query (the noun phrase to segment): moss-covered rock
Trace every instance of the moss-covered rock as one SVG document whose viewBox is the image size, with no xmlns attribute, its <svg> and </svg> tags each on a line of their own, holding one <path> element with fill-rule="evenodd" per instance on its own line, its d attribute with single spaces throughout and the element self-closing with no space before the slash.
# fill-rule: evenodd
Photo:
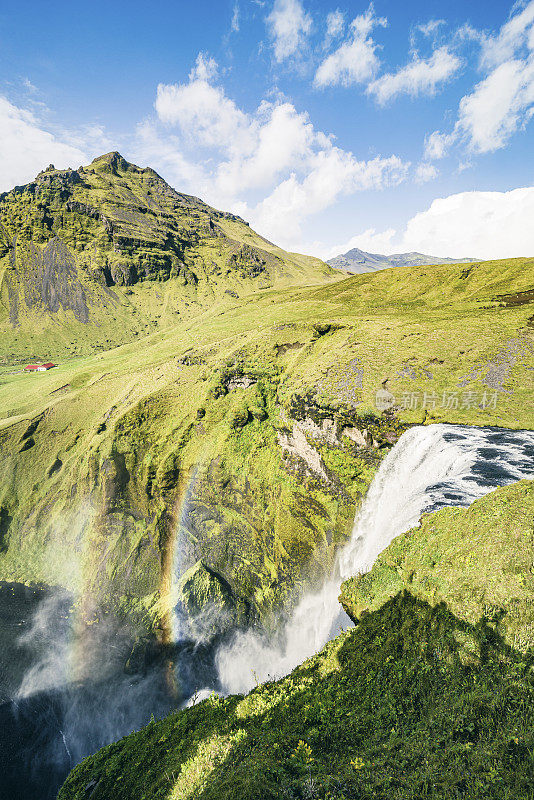
<svg viewBox="0 0 534 800">
<path fill-rule="evenodd" d="M 445 603 L 457 617 L 473 624 L 482 617 L 494 626 L 508 643 L 521 650 L 534 647 L 534 481 L 524 480 L 490 493 L 476 501 L 468 509 L 448 508 L 422 517 L 420 526 L 396 538 L 379 557 L 369 573 L 351 578 L 343 584 L 340 599 L 347 613 L 356 621 L 365 613 L 379 608 L 390 597 L 405 589 L 429 604 Z"/>
<path fill-rule="evenodd" d="M 326 322 L 317 322 L 312 325 L 314 333 L 317 338 L 326 334 L 331 330 L 331 324 Z"/>
<path fill-rule="evenodd" d="M 245 403 L 233 409 L 230 420 L 230 424 L 233 429 L 238 430 L 242 429 L 249 421 L 251 418 L 251 414 L 247 404 Z"/>
<path fill-rule="evenodd" d="M 214 636 L 222 631 L 247 625 L 251 620 L 251 612 L 250 605 L 243 599 L 235 596 L 229 583 L 220 575 L 199 561 L 183 574 L 178 583 L 176 597 L 187 617 L 188 629 L 195 639 L 202 639 Z"/>
</svg>

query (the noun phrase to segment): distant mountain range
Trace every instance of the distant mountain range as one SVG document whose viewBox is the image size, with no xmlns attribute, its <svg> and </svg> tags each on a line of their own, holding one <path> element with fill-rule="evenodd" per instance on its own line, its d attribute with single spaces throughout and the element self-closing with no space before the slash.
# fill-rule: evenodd
<svg viewBox="0 0 534 800">
<path fill-rule="evenodd" d="M 415 266 L 462 263 L 471 263 L 479 261 L 479 259 L 469 258 L 440 258 L 415 252 L 387 255 L 368 253 L 356 247 L 343 254 L 332 258 L 327 263 L 335 268 L 345 270 L 357 274 L 377 271 L 394 267 L 407 266 Z"/>
</svg>

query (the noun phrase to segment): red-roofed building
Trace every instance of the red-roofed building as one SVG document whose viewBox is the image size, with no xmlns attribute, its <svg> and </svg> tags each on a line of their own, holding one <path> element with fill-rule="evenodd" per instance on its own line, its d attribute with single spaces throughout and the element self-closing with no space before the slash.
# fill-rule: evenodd
<svg viewBox="0 0 534 800">
<path fill-rule="evenodd" d="M 56 366 L 53 362 L 49 362 L 44 364 L 32 364 L 28 365 L 23 369 L 26 371 L 42 371 L 40 372 L 46 371 Z"/>
</svg>

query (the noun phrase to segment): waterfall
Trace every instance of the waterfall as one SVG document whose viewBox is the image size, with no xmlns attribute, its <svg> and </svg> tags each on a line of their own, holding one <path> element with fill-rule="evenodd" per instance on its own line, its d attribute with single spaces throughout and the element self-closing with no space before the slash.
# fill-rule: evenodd
<svg viewBox="0 0 534 800">
<path fill-rule="evenodd" d="M 534 459 L 534 431 L 512 431 L 501 429 L 480 429 L 448 425 L 434 425 L 409 429 L 384 459 L 357 514 L 350 540 L 339 554 L 333 571 L 318 591 L 306 593 L 289 615 L 281 616 L 271 639 L 252 630 L 238 633 L 230 643 L 220 645 L 216 655 L 217 678 L 213 664 L 213 651 L 206 652 L 199 643 L 176 644 L 177 680 L 194 692 L 188 706 L 204 698 L 211 687 L 228 693 L 248 691 L 255 682 L 284 675 L 318 650 L 343 627 L 352 625 L 338 603 L 340 584 L 345 578 L 370 568 L 381 551 L 399 534 L 418 524 L 421 514 L 449 505 L 465 506 L 496 487 L 531 476 Z M 127 626 L 103 625 L 91 651 L 92 680 L 72 683 L 67 672 L 71 625 L 69 614 L 62 625 L 63 607 L 54 597 L 48 603 L 44 597 L 33 611 L 25 636 L 26 644 L 36 643 L 36 664 L 29 665 L 15 701 L 0 704 L 0 793 L 12 800 L 52 800 L 70 768 L 88 754 L 148 722 L 151 712 L 158 716 L 168 712 L 172 704 L 168 696 L 167 671 L 156 665 L 144 674 L 125 675 L 121 667 L 131 647 Z M 186 536 L 180 537 L 172 555 L 175 574 L 181 574 L 189 559 Z M 195 478 L 194 472 L 182 497 L 180 534 L 187 525 L 187 508 Z M 174 620 L 174 634 L 178 642 L 187 631 L 180 616 Z"/>
<path fill-rule="evenodd" d="M 228 693 L 247 692 L 257 682 L 284 675 L 319 650 L 344 627 L 352 624 L 339 605 L 338 599 L 340 584 L 344 579 L 369 570 L 380 553 L 399 535 L 417 525 L 422 514 L 447 506 L 465 506 L 497 487 L 532 475 L 534 460 L 534 432 L 435 424 L 423 427 L 415 427 L 405 432 L 383 461 L 356 516 L 350 541 L 339 553 L 333 575 L 326 580 L 319 591 L 306 594 L 280 627 L 280 632 L 272 639 L 251 630 L 238 633 L 229 645 L 223 646 L 216 656 L 221 684 Z"/>
</svg>

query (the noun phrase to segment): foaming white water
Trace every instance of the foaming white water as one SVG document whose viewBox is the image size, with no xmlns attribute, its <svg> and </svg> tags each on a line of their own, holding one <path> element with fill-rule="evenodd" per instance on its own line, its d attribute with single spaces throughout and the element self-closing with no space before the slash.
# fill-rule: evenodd
<svg viewBox="0 0 534 800">
<path fill-rule="evenodd" d="M 438 424 L 413 428 L 406 432 L 382 462 L 356 518 L 351 539 L 339 554 L 333 576 L 325 582 L 319 591 L 304 596 L 281 627 L 280 633 L 273 640 L 252 631 L 238 633 L 230 644 L 220 649 L 217 655 L 217 666 L 221 683 L 227 693 L 247 692 L 257 682 L 286 674 L 318 650 L 344 626 L 352 624 L 338 603 L 340 583 L 346 578 L 369 570 L 378 556 L 395 537 L 417 525 L 422 514 L 449 505 L 467 506 L 474 500 L 501 485 L 530 476 L 534 444 L 534 432 L 499 431 Z"/>
</svg>

